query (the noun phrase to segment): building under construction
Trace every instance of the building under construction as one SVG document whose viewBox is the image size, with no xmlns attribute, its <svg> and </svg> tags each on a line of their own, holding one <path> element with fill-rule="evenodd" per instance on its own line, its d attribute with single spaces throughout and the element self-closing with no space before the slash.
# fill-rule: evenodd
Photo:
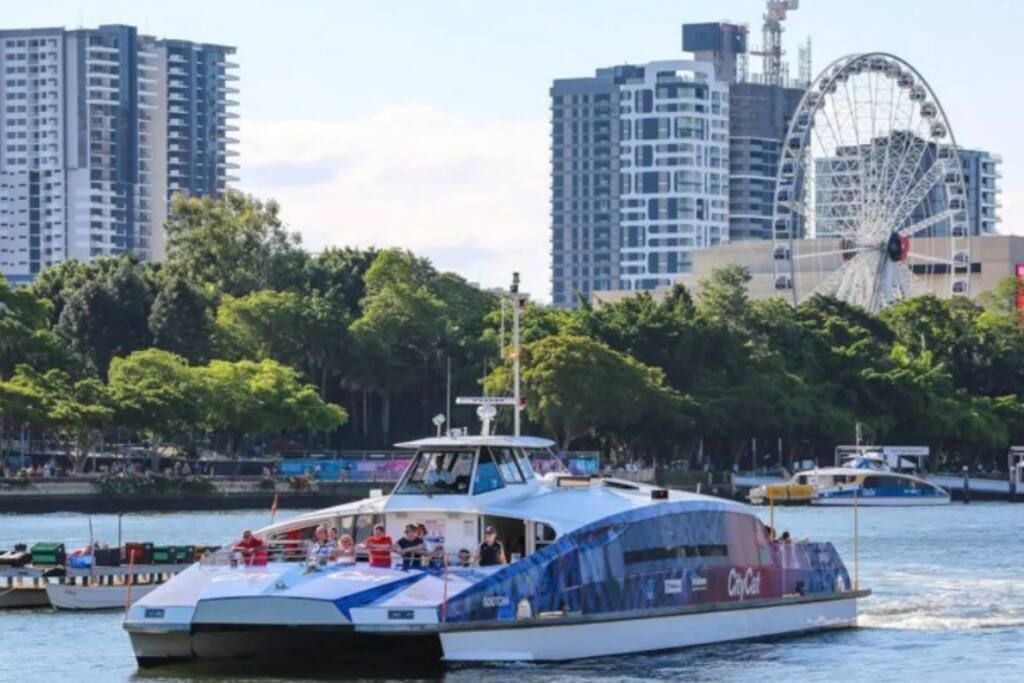
<svg viewBox="0 0 1024 683">
<path fill-rule="evenodd" d="M 729 240 L 770 239 L 776 175 L 780 153 L 790 120 L 802 97 L 811 73 L 809 41 L 800 51 L 799 78 L 790 79 L 781 40 L 783 22 L 789 10 L 797 9 L 797 0 L 767 0 L 761 48 L 751 48 L 748 44 L 748 29 L 745 25 L 726 22 L 684 24 L 682 28 L 682 49 L 695 55 L 696 60 L 713 63 L 719 78 L 730 82 L 729 143 L 730 152 L 729 213 Z M 750 73 L 749 55 L 763 57 L 761 73 Z"/>
</svg>

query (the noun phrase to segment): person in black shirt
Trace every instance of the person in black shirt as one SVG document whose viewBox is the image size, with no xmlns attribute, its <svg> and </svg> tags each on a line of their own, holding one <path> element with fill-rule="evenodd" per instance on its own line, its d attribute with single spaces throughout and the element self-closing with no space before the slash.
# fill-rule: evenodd
<svg viewBox="0 0 1024 683">
<path fill-rule="evenodd" d="M 477 553 L 477 565 L 482 566 L 506 565 L 507 562 L 503 546 L 497 539 L 496 530 L 492 525 L 485 528 L 484 541 L 479 547 Z"/>
<path fill-rule="evenodd" d="M 416 525 L 412 524 L 407 524 L 404 530 L 404 536 L 399 539 L 395 546 L 394 550 L 402 556 L 402 568 L 406 570 L 412 567 L 421 567 L 421 557 L 425 552 L 425 546 L 422 538 L 418 535 Z"/>
</svg>

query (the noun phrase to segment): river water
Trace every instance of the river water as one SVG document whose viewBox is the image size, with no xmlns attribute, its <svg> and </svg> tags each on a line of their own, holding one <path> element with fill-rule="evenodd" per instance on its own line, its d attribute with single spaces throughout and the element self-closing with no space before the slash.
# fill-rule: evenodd
<svg viewBox="0 0 1024 683">
<path fill-rule="evenodd" d="M 859 573 L 862 586 L 871 588 L 875 594 L 863 602 L 859 629 L 771 641 L 711 646 L 654 655 L 622 656 L 561 665 L 516 665 L 413 672 L 448 681 L 506 681 L 514 678 L 518 683 L 590 680 L 829 681 L 927 680 L 931 681 L 1024 680 L 1024 505 L 976 503 L 935 508 L 860 509 Z M 260 670 L 248 672 L 186 669 L 137 672 L 128 639 L 120 627 L 121 613 L 57 613 L 38 611 L 0 611 L 0 681 L 262 681 L 379 678 L 375 671 L 320 670 L 313 676 L 302 661 L 285 672 Z M 125 515 L 122 540 L 151 540 L 163 544 L 219 543 L 234 537 L 243 527 L 261 527 L 270 521 L 267 511 Z M 795 536 L 834 541 L 853 575 L 853 516 L 851 510 L 810 508 L 776 508 L 775 526 Z M 0 548 L 9 548 L 16 542 L 65 541 L 69 548 L 84 543 L 89 535 L 89 517 L 77 513 L 36 516 L 0 515 Z M 94 536 L 112 544 L 117 540 L 116 516 L 92 516 Z M 296 513 L 281 510 L 279 520 Z"/>
</svg>

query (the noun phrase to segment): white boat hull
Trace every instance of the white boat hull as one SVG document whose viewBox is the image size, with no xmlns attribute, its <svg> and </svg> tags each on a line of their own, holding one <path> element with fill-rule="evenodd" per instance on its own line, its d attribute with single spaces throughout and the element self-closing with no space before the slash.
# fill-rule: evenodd
<svg viewBox="0 0 1024 683">
<path fill-rule="evenodd" d="M 91 586 L 69 585 L 53 583 L 47 585 L 46 591 L 50 604 L 57 609 L 72 610 L 87 610 L 124 609 L 129 598 L 129 586 L 120 585 L 114 586 Z M 130 599 L 132 603 L 141 598 L 156 588 L 160 584 L 139 584 L 130 586 Z"/>
<path fill-rule="evenodd" d="M 556 622 L 536 626 L 442 632 L 440 637 L 445 660 L 451 662 L 540 661 L 557 661 L 673 649 L 701 645 L 856 626 L 856 598 L 852 593 L 850 598 L 720 611 L 682 614 L 659 617 L 560 625 Z"/>
<path fill-rule="evenodd" d="M 875 497 L 871 496 L 859 496 L 856 504 L 861 507 L 894 507 L 917 506 L 936 506 L 949 504 L 952 500 L 947 496 L 918 496 L 914 497 L 884 496 Z M 853 507 L 855 502 L 852 497 L 817 497 L 811 500 L 811 505 L 820 506 Z"/>
</svg>

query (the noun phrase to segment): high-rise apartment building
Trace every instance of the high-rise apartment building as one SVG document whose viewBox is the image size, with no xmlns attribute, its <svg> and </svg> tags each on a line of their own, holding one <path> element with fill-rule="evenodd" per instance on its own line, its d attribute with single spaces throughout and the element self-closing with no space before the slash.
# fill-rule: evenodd
<svg viewBox="0 0 1024 683">
<path fill-rule="evenodd" d="M 1001 219 L 998 212 L 1001 207 L 999 196 L 1001 192 L 1000 181 L 1002 176 L 998 168 L 1002 161 L 1000 156 L 981 150 L 959 149 L 961 168 L 965 186 L 967 215 L 971 236 L 995 235 Z"/>
<path fill-rule="evenodd" d="M 145 259 L 161 259 L 164 254 L 163 226 L 170 196 L 175 192 L 198 195 L 219 194 L 231 179 L 233 118 L 233 48 L 140 36 L 134 27 L 114 25 L 78 30 L 51 28 L 0 31 L 0 271 L 15 283 L 30 281 L 42 268 L 71 258 L 87 261 L 99 256 L 131 252 Z"/>
<path fill-rule="evenodd" d="M 552 289 L 554 305 L 575 307 L 578 295 L 588 299 L 592 291 L 606 289 L 649 289 L 671 282 L 689 269 L 690 251 L 728 241 L 729 83 L 716 78 L 714 65 L 702 62 L 677 60 L 600 69 L 593 78 L 556 80 L 552 88 Z"/>
<path fill-rule="evenodd" d="M 779 77 L 780 82 L 765 82 L 764 78 L 749 78 L 743 65 L 747 57 L 747 28 L 741 25 L 722 22 L 685 24 L 682 28 L 683 50 L 694 54 L 695 58 L 714 65 L 719 78 L 731 82 L 729 100 L 730 175 L 729 218 L 731 240 L 771 239 L 771 226 L 776 175 L 783 142 L 791 119 L 804 93 L 806 84 Z"/>
<path fill-rule="evenodd" d="M 814 189 L 816 221 L 811 237 L 831 237 L 841 234 L 859 214 L 865 178 L 880 174 L 887 158 L 906 154 L 907 149 L 922 148 L 914 178 L 917 183 L 936 162 L 936 144 L 906 133 L 895 133 L 858 147 L 840 147 L 834 157 L 816 159 L 815 185 Z M 982 150 L 958 149 L 965 192 L 959 208 L 966 209 L 962 220 L 970 236 L 995 235 L 999 216 L 999 157 Z M 947 187 L 941 182 L 935 182 L 928 193 L 898 227 L 905 227 L 925 221 L 947 203 Z M 944 220 L 914 234 L 918 237 L 949 237 L 951 221 Z"/>
</svg>

